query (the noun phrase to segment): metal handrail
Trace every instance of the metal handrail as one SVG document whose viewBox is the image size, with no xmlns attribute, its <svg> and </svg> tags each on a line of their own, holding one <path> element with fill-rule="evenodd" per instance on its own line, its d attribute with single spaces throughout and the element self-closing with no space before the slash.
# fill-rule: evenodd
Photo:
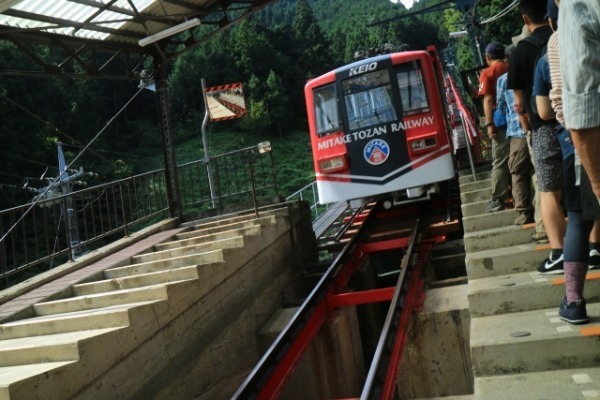
<svg viewBox="0 0 600 400">
<path fill-rule="evenodd" d="M 0 211 L 0 278 L 7 287 L 27 277 L 23 273 L 34 275 L 69 260 L 73 261 L 93 248 L 98 248 L 168 216 L 170 211 L 164 170 L 160 169 L 120 180 L 41 200 L 28 204 Z M 258 198 L 278 195 L 272 152 L 264 152 L 264 143 L 259 145 L 215 156 L 208 160 L 200 160 L 179 165 L 177 171 L 184 219 L 205 210 L 212 210 L 218 215 L 228 206 L 251 201 L 258 216 Z M 209 187 L 209 173 L 214 175 L 216 189 L 213 196 Z"/>
</svg>

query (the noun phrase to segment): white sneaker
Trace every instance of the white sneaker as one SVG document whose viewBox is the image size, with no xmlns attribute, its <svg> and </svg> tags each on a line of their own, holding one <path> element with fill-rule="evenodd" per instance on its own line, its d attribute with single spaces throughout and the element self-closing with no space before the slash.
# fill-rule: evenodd
<svg viewBox="0 0 600 400">
<path fill-rule="evenodd" d="M 596 269 L 600 268 L 600 252 L 595 249 L 591 249 L 589 255 L 589 270 Z"/>
</svg>

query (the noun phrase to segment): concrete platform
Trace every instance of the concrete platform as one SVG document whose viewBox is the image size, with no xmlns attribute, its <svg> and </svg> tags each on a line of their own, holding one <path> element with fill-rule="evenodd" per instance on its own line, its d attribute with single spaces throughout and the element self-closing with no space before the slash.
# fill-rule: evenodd
<svg viewBox="0 0 600 400">
<path fill-rule="evenodd" d="M 565 294 L 564 277 L 560 275 L 547 275 L 541 274 L 537 272 L 520 273 L 480 279 L 469 280 L 468 293 L 471 317 L 477 317 L 513 313 L 554 307 Z M 600 272 L 589 272 L 586 281 L 586 290 L 588 294 L 587 302 L 600 302 Z"/>
<path fill-rule="evenodd" d="M 549 255 L 550 248 L 550 244 L 538 245 L 528 244 L 513 245 L 509 247 L 492 248 L 488 250 L 467 253 L 465 259 L 466 266 L 469 279 L 478 279 L 486 277 L 496 276 L 524 272 L 534 272 L 539 264 Z"/>
<path fill-rule="evenodd" d="M 600 303 L 587 304 L 588 313 L 591 318 L 590 325 L 574 326 L 558 318 L 558 307 L 561 300 L 561 295 L 556 300 L 556 306 L 552 308 L 537 309 L 531 311 L 476 318 L 471 319 L 471 350 L 475 375 L 482 376 L 510 374 L 574 368 L 597 367 L 600 354 Z"/>
<path fill-rule="evenodd" d="M 579 368 L 539 372 L 535 373 L 526 373 L 506 375 L 499 377 L 483 377 L 475 380 L 475 389 L 478 394 L 476 399 L 495 400 L 514 400 L 518 399 L 537 400 L 592 400 L 600 397 L 600 368 Z"/>
<path fill-rule="evenodd" d="M 473 253 L 487 250 L 510 247 L 520 245 L 533 244 L 532 237 L 535 230 L 534 224 L 528 224 L 519 226 L 511 225 L 503 225 L 499 224 L 491 228 L 487 227 L 471 232 L 464 234 L 465 250 L 469 253 Z M 487 218 L 498 220 L 491 215 Z M 503 211 L 499 213 L 505 213 Z"/>
</svg>

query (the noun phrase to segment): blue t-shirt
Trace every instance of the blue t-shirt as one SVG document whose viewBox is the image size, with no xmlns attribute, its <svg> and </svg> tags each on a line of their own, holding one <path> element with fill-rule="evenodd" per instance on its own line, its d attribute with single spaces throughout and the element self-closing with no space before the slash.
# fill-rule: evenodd
<svg viewBox="0 0 600 400">
<path fill-rule="evenodd" d="M 547 53 L 544 56 L 539 59 L 535 69 L 534 80 L 534 84 L 532 92 L 532 96 L 549 96 L 552 87 L 551 84 L 550 71 Z M 564 128 L 561 124 L 557 122 L 556 132 L 561 148 L 563 159 L 565 159 L 574 153 L 574 146 L 571 139 L 569 131 Z"/>
</svg>

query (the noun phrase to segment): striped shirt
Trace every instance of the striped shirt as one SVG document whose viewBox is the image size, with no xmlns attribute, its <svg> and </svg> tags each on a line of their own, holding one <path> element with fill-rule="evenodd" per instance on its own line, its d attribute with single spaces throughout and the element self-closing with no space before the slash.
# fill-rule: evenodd
<svg viewBox="0 0 600 400">
<path fill-rule="evenodd" d="M 558 25 L 563 28 L 558 30 L 560 53 L 560 67 L 563 80 L 562 94 L 565 125 L 569 129 L 586 129 L 600 126 L 600 0 L 562 0 L 560 6 L 559 21 Z"/>
<path fill-rule="evenodd" d="M 565 123 L 563 115 L 562 96 L 562 87 L 563 83 L 560 71 L 559 48 L 558 33 L 554 32 L 549 39 L 547 46 L 547 52 L 549 64 L 551 81 L 551 88 L 549 96 L 556 118 L 563 127 Z"/>
</svg>

